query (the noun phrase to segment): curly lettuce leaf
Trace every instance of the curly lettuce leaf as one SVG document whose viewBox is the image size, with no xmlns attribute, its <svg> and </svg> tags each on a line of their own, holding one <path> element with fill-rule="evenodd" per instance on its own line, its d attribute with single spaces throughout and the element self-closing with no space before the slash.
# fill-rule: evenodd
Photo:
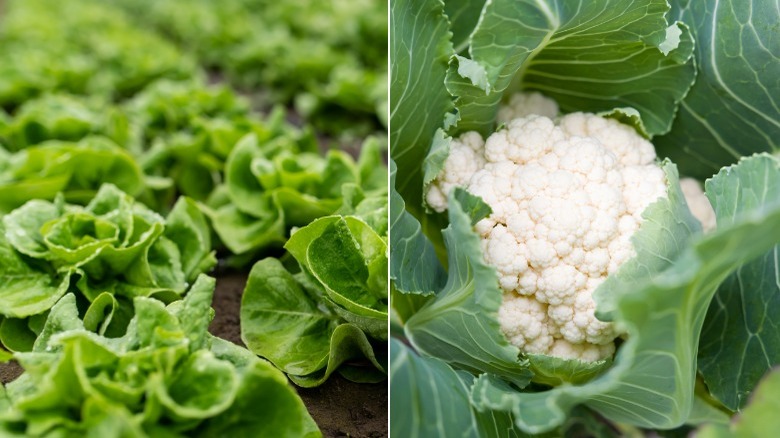
<svg viewBox="0 0 780 438">
<path fill-rule="evenodd" d="M 177 247 L 182 259 L 182 268 L 185 279 L 189 282 L 194 281 L 198 274 L 208 271 L 217 264 L 215 252 L 211 250 L 211 233 L 205 218 L 195 202 L 191 199 L 182 197 L 177 202 L 167 217 L 164 235 L 174 243 Z"/>
<path fill-rule="evenodd" d="M 695 84 L 682 102 L 671 131 L 655 140 L 659 155 L 673 158 L 683 173 L 702 179 L 710 177 L 723 166 L 736 162 L 740 157 L 763 151 L 777 151 L 780 147 L 777 133 L 780 129 L 780 84 L 776 81 L 780 68 L 780 47 L 776 44 L 777 29 L 776 24 L 780 19 L 780 11 L 773 2 L 760 1 L 704 0 L 677 0 L 671 2 L 673 7 L 672 15 L 690 25 L 696 41 L 695 57 L 698 71 Z"/>
<path fill-rule="evenodd" d="M 73 1 L 66 5 L 45 0 L 7 1 L 3 19 L 3 49 L 0 59 L 0 105 L 12 108 L 40 94 L 51 91 L 59 91 L 77 94 L 89 94 L 113 100 L 119 100 L 132 96 L 151 82 L 162 77 L 176 79 L 189 78 L 199 75 L 198 70 L 192 59 L 169 43 L 159 35 L 134 25 L 122 12 L 111 5 L 87 0 Z M 58 63 L 50 62 L 55 57 Z"/>
<path fill-rule="evenodd" d="M 3 323 L 7 329 L 1 333 L 17 332 L 19 340 L 29 337 L 28 322 L 16 319 L 44 313 L 70 288 L 89 303 L 85 317 L 90 329 L 103 334 L 122 335 L 128 319 L 127 302 L 135 296 L 152 296 L 166 302 L 178 300 L 199 274 L 209 270 L 216 264 L 204 216 L 191 200 L 182 197 L 166 220 L 153 212 L 113 185 L 105 184 L 86 207 L 66 204 L 60 196 L 53 202 L 34 200 L 4 216 L 0 228 L 0 257 L 4 258 L 0 273 L 5 285 L 0 294 L 1 313 L 9 317 Z M 3 343 L 11 342 L 11 336 L 1 336 Z"/>
<path fill-rule="evenodd" d="M 288 230 L 293 227 L 306 225 L 317 218 L 333 214 L 343 206 L 344 188 L 354 185 L 368 189 L 374 189 L 381 171 L 368 171 L 343 151 L 331 150 L 324 157 L 317 153 L 306 151 L 307 146 L 290 137 L 281 137 L 269 142 L 260 143 L 256 135 L 248 135 L 239 142 L 229 156 L 226 165 L 226 182 L 228 202 L 218 206 L 211 216 L 215 230 L 227 247 L 236 254 L 258 251 L 284 242 Z"/>
<path fill-rule="evenodd" d="M 77 141 L 91 132 L 97 114 L 91 112 L 82 101 L 65 96 L 52 95 L 41 99 L 37 99 L 26 102 L 19 109 L 12 121 L 4 126 L 0 133 L 6 148 L 11 151 L 17 151 L 50 139 Z"/>
<path fill-rule="evenodd" d="M 235 1 L 220 2 L 177 0 L 123 0 L 112 3 L 126 10 L 136 23 L 152 27 L 195 55 L 205 65 L 220 72 L 223 79 L 241 89 L 258 88 L 265 90 L 260 103 L 266 106 L 269 101 L 290 107 L 294 105 L 296 111 L 321 132 L 342 135 L 361 136 L 387 123 L 387 0 L 338 0 L 325 3 L 313 0 L 279 3 Z"/>
<path fill-rule="evenodd" d="M 338 371 L 341 376 L 349 380 L 359 383 L 376 383 L 386 380 L 386 366 L 387 358 L 384 352 L 387 347 L 386 343 L 373 344 L 369 339 L 363 329 L 351 323 L 338 325 L 331 336 L 330 345 L 330 354 L 328 358 L 327 366 L 312 374 L 301 376 L 289 375 L 290 380 L 297 385 L 303 387 L 313 387 L 318 386 L 325 382 L 333 372 Z M 366 364 L 348 363 L 356 360 L 366 360 Z"/>
<path fill-rule="evenodd" d="M 486 374 L 479 378 L 473 392 L 475 404 L 482 409 L 496 409 L 514 412 L 517 426 L 531 433 L 547 431 L 561 424 L 574 406 L 584 404 L 610 420 L 655 429 L 673 428 L 683 424 L 691 414 L 694 402 L 697 346 L 706 311 L 717 288 L 728 276 L 743 264 L 763 254 L 780 241 L 780 205 L 775 198 L 764 203 L 758 202 L 738 213 L 732 222 L 720 227 L 713 233 L 697 237 L 662 271 L 652 276 L 639 276 L 640 281 L 625 289 L 617 282 L 597 290 L 603 297 L 608 290 L 614 306 L 611 312 L 613 319 L 627 334 L 627 339 L 619 348 L 612 367 L 605 373 L 583 385 L 567 385 L 536 393 L 520 393 L 513 390 L 496 377 Z M 740 173 L 741 165 L 748 169 L 766 157 L 751 157 L 714 178 L 711 184 L 719 185 L 726 174 L 736 173 L 736 182 L 724 197 L 724 201 L 734 203 L 736 193 L 761 193 L 766 181 Z M 771 180 L 780 180 L 780 172 L 776 168 L 764 175 Z M 647 220 L 653 221 L 658 219 L 648 213 Z"/>
<path fill-rule="evenodd" d="M 728 408 L 735 411 L 744 407 L 751 392 L 768 370 L 780 364 L 780 286 L 778 282 L 778 245 L 760 257 L 740 267 L 719 287 L 705 320 L 698 352 L 699 369 L 711 394 Z M 780 165 L 777 159 L 764 155 L 745 160 L 740 165 L 722 170 L 706 183 L 706 191 L 716 213 L 718 227 L 730 225 L 746 212 L 760 209 L 780 197 L 780 178 L 774 178 Z M 744 180 L 754 180 L 755 183 L 744 185 Z"/>
<path fill-rule="evenodd" d="M 296 231 L 287 242 L 286 247 L 306 272 L 311 274 L 324 288 L 331 299 L 336 303 L 356 313 L 366 316 L 374 316 L 387 310 L 387 245 L 383 238 L 364 222 L 355 217 L 328 216 L 314 221 L 307 226 Z"/>
<path fill-rule="evenodd" d="M 6 227 L 0 221 L 0 279 L 3 286 L 0 290 L 0 311 L 5 317 L 22 318 L 43 312 L 52 307 L 66 292 L 70 283 L 70 278 L 66 275 L 57 275 L 42 266 L 28 263 L 24 256 L 15 250 L 6 237 Z M 10 320 L 6 319 L 3 324 Z"/>
<path fill-rule="evenodd" d="M 0 430 L 16 431 L 25 435 L 102 433 L 119 424 L 140 436 L 156 436 L 173 431 L 194 436 L 211 436 L 219 431 L 243 434 L 261 429 L 271 435 L 298 436 L 320 436 L 302 403 L 280 372 L 239 347 L 214 338 L 206 332 L 215 280 L 201 275 L 184 301 L 166 307 L 158 301 L 141 297 L 135 299 L 135 316 L 127 333 L 119 339 L 107 339 L 84 330 L 73 295 L 68 295 L 53 308 L 35 351 L 15 356 L 27 370 L 21 377 L 7 386 L 7 407 L 0 415 Z M 251 406 L 264 409 L 250 418 L 241 412 Z"/>
<path fill-rule="evenodd" d="M 0 156 L 0 212 L 8 212 L 32 199 L 53 199 L 61 191 L 69 202 L 85 204 L 94 196 L 103 183 L 113 184 L 131 195 L 139 194 L 144 187 L 144 177 L 138 164 L 130 154 L 109 140 L 101 137 L 88 137 L 76 143 L 49 141 L 6 156 Z"/>
<path fill-rule="evenodd" d="M 268 359 L 276 366 L 288 374 L 303 375 L 310 374 L 325 366 L 330 352 L 330 339 L 334 330 L 338 323 L 333 315 L 318 308 L 316 297 L 311 296 L 282 265 L 278 260 L 269 258 L 260 261 L 254 265 L 250 273 L 241 303 L 241 334 L 244 344 L 253 352 Z"/>
</svg>

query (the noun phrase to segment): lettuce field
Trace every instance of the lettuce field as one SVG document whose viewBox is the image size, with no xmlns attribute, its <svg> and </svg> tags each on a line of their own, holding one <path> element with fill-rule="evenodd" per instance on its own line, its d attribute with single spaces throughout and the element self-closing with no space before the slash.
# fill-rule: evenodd
<svg viewBox="0 0 780 438">
<path fill-rule="evenodd" d="M 383 436 L 387 434 L 387 175 L 386 164 L 387 4 L 380 1 L 179 1 L 19 0 L 0 3 L 0 351 L 0 436 Z"/>
</svg>

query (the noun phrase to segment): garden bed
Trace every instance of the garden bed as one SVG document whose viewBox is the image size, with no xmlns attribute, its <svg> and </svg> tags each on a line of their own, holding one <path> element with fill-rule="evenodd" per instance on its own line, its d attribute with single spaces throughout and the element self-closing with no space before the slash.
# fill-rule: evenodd
<svg viewBox="0 0 780 438">
<path fill-rule="evenodd" d="M 388 395 L 387 382 L 372 384 L 360 384 L 349 381 L 335 374 L 321 386 L 314 388 L 296 388 L 304 403 L 325 437 L 382 437 L 388 435 Z M 239 312 L 241 297 L 247 278 L 246 273 L 228 272 L 217 276 L 217 287 L 212 305 L 216 313 L 210 327 L 211 334 L 243 346 L 240 337 Z M 0 364 L 0 382 L 6 384 L 19 376 L 23 370 L 16 362 Z"/>
</svg>

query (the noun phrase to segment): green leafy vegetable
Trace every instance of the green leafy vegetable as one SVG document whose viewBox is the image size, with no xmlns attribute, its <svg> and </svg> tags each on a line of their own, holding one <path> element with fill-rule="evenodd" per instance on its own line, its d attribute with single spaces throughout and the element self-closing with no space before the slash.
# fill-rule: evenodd
<svg viewBox="0 0 780 438">
<path fill-rule="evenodd" d="M 369 160 L 363 157 L 358 164 L 343 151 L 330 150 L 324 158 L 314 150 L 316 146 L 307 136 L 297 140 L 287 137 L 282 137 L 262 143 L 255 135 L 249 135 L 241 140 L 229 156 L 226 165 L 226 185 L 229 201 L 211 213 L 214 229 L 228 248 L 235 254 L 246 253 L 284 244 L 290 227 L 305 225 L 317 218 L 335 213 L 344 205 L 343 193 L 345 189 L 355 190 L 355 186 L 375 196 L 386 195 L 386 185 L 378 175 L 386 174 L 382 165 L 370 171 L 360 164 Z M 378 144 L 372 140 L 368 140 L 362 153 L 368 156 L 378 153 Z M 377 203 L 365 209 L 365 213 L 375 212 Z M 374 217 L 375 227 L 383 223 L 378 217 Z M 358 209 L 359 205 L 348 208 Z"/>
<path fill-rule="evenodd" d="M 49 141 L 9 155 L 0 155 L 0 212 L 8 212 L 33 199 L 42 199 L 53 200 L 58 193 L 62 193 L 69 202 L 84 204 L 93 198 L 103 183 L 110 183 L 131 194 L 139 194 L 144 187 L 144 177 L 140 168 L 131 155 L 107 139 L 99 137 L 87 137 L 76 143 Z"/>
<path fill-rule="evenodd" d="M 460 436 L 464 437 L 495 436 L 521 437 L 525 435 L 513 430 L 512 420 L 509 415 L 501 413 L 491 413 L 483 414 L 473 409 L 469 401 L 470 387 L 473 383 L 474 377 L 467 372 L 454 370 L 443 361 L 435 358 L 421 357 L 397 340 L 391 339 L 391 355 L 390 376 L 395 393 L 391 399 L 391 422 L 395 436 Z M 420 415 L 402 415 L 410 406 L 418 406 Z"/>
<path fill-rule="evenodd" d="M 773 370 L 764 377 L 757 385 L 755 391 L 745 409 L 734 422 L 728 425 L 716 424 L 706 425 L 697 431 L 697 436 L 704 438 L 750 437 L 771 436 L 779 425 L 776 414 L 780 406 L 780 400 L 778 396 L 780 389 L 780 371 Z"/>
<path fill-rule="evenodd" d="M 670 157 L 679 165 L 682 172 L 703 179 L 715 173 L 723 166 L 736 162 L 740 157 L 763 151 L 776 151 L 780 146 L 776 134 L 780 128 L 780 108 L 776 78 L 780 67 L 780 49 L 772 42 L 777 33 L 776 24 L 780 18 L 780 11 L 769 2 L 755 1 L 742 2 L 677 0 L 672 2 L 673 16 L 688 24 L 696 39 L 696 51 L 697 77 L 694 85 L 684 100 L 669 134 L 658 138 L 656 143 L 660 152 Z"/>
<path fill-rule="evenodd" d="M 180 0 L 150 1 L 124 0 L 115 3 L 127 10 L 138 23 L 156 29 L 184 48 L 193 51 L 203 64 L 224 74 L 225 79 L 242 88 L 264 88 L 263 104 L 270 102 L 294 105 L 297 111 L 323 132 L 334 134 L 364 135 L 386 124 L 387 92 L 387 2 L 380 0 L 359 0 L 322 2 L 306 0 L 276 3 L 259 0 L 226 0 L 218 4 L 203 0 L 190 1 Z"/>
<path fill-rule="evenodd" d="M 775 99 L 780 91 L 773 75 L 779 57 L 771 39 L 778 12 L 768 5 L 656 0 L 576 2 L 560 1 L 457 0 L 407 2 L 401 0 L 391 3 L 391 157 L 398 166 L 390 175 L 396 191 L 391 194 L 391 350 L 392 420 L 401 426 L 392 436 L 454 435 L 475 436 L 545 435 L 620 436 L 634 433 L 685 434 L 705 424 L 701 432 L 743 436 L 724 426 L 733 412 L 742 409 L 760 378 L 778 364 L 776 331 L 776 247 L 780 241 L 779 167 L 777 157 L 749 153 L 774 149 L 770 132 L 780 124 Z M 584 296 L 579 284 L 593 280 L 588 267 L 578 264 L 568 273 L 572 242 L 593 229 L 622 228 L 601 216 L 610 206 L 580 216 L 563 201 L 575 197 L 562 169 L 577 169 L 583 185 L 597 184 L 601 156 L 584 143 L 602 144 L 613 154 L 603 160 L 627 164 L 626 150 L 639 155 L 652 149 L 649 139 L 657 140 L 659 161 L 652 155 L 640 164 L 663 172 L 664 196 L 623 192 L 623 200 L 658 199 L 636 213 L 638 227 L 626 235 L 632 252 L 617 265 L 599 270 L 601 277 Z M 706 196 L 678 176 L 677 167 L 666 156 L 677 159 L 684 176 L 707 177 L 729 163 L 706 183 Z M 614 329 L 614 346 L 596 338 L 602 325 Z M 630 183 L 635 188 L 654 184 L 649 173 Z M 718 227 L 711 231 L 706 215 L 711 202 Z M 482 430 L 479 415 L 494 415 L 485 422 L 502 428 Z M 584 249 L 583 262 L 598 264 L 598 256 Z M 610 260 L 617 254 L 611 243 L 603 255 Z M 606 192 L 574 201 L 586 205 Z M 541 96 L 517 91 L 541 92 L 555 101 L 542 101 Z M 456 416 L 452 431 L 442 419 Z M 594 311 L 593 318 L 581 316 L 585 307 Z M 577 222 L 565 229 L 561 225 L 574 216 Z M 594 340 L 590 348 L 576 340 L 582 338 Z"/>
<path fill-rule="evenodd" d="M 631 107 L 640 113 L 647 133 L 651 136 L 669 131 L 676 106 L 693 83 L 694 69 L 692 61 L 693 40 L 686 25 L 666 22 L 668 4 L 664 1 L 603 1 L 569 2 L 497 1 L 486 4 L 479 22 L 469 37 L 469 57 L 456 56 L 450 64 L 446 83 L 450 93 L 457 97 L 456 106 L 459 118 L 457 129 L 461 132 L 475 130 L 485 135 L 493 131 L 497 108 L 503 94 L 514 82 L 526 89 L 540 90 L 557 101 L 564 111 L 609 111 L 619 107 Z M 652 93 L 642 92 L 660 83 L 665 85 Z"/>
<path fill-rule="evenodd" d="M 442 2 L 431 0 L 421 1 L 393 0 L 390 9 L 390 25 L 393 30 L 390 34 L 391 72 L 390 95 L 390 150 L 392 158 L 403 172 L 397 177 L 396 188 L 406 201 L 408 210 L 417 212 L 422 203 L 422 177 L 420 164 L 425 157 L 433 135 L 443 122 L 445 114 L 453 109 L 453 103 L 444 83 L 449 58 L 452 54 L 447 21 L 443 14 Z"/>
<path fill-rule="evenodd" d="M 302 272 L 293 276 L 275 259 L 263 259 L 253 267 L 242 301 L 241 312 L 243 340 L 250 350 L 270 360 L 300 386 L 308 387 L 320 385 L 337 369 L 346 378 L 356 381 L 380 381 L 385 379 L 385 367 L 382 354 L 387 336 L 387 246 L 385 240 L 366 223 L 353 216 L 328 216 L 316 220 L 293 234 L 285 247 L 300 265 Z M 344 362 L 364 359 L 367 363 L 360 366 L 351 365 Z"/>
<path fill-rule="evenodd" d="M 429 302 L 405 322 L 405 333 L 416 349 L 429 355 L 440 358 L 460 368 L 474 372 L 487 371 L 506 378 L 522 388 L 529 382 L 531 376 L 527 361 L 518 360 L 519 350 L 510 344 L 500 332 L 495 315 L 501 302 L 501 295 L 495 270 L 482 260 L 479 239 L 471 230 L 471 220 L 453 196 L 450 201 L 450 226 L 443 232 L 448 251 L 449 268 L 447 283 L 441 291 L 437 291 L 435 300 Z"/>
<path fill-rule="evenodd" d="M 191 436 L 242 435 L 259 433 L 281 436 L 321 436 L 300 399 L 288 385 L 282 374 L 237 346 L 213 337 L 206 331 L 215 280 L 205 276 L 199 276 L 184 300 L 165 306 L 159 301 L 143 297 L 134 299 L 135 314 L 125 335 L 114 339 L 103 338 L 87 331 L 79 318 L 74 294 L 67 295 L 53 307 L 33 352 L 17 353 L 15 357 L 27 370 L 21 377 L 4 388 L 5 407 L 0 410 L 0 431 L 12 436 L 69 435 L 88 433 L 115 436 L 158 436 L 165 431 Z M 250 405 L 254 414 L 248 416 Z"/>
<path fill-rule="evenodd" d="M 208 271 L 216 263 L 204 217 L 190 200 L 183 198 L 176 205 L 167 220 L 148 209 L 114 186 L 106 183 L 85 208 L 66 204 L 60 196 L 53 203 L 34 199 L 4 217 L 0 239 L 3 257 L 2 313 L 9 317 L 23 318 L 47 311 L 70 288 L 75 288 L 91 303 L 105 291 L 131 298 L 137 296 L 154 296 L 167 301 L 175 299 L 186 291 L 188 285 L 202 272 Z"/>
<path fill-rule="evenodd" d="M 778 285 L 777 256 L 778 247 L 775 247 L 758 259 L 742 266 L 720 286 L 705 320 L 699 352 L 699 368 L 712 395 L 732 411 L 743 408 L 755 386 L 768 370 L 780 364 L 780 331 L 777 327 L 780 321 L 780 289 Z M 758 210 L 780 198 L 780 179 L 776 178 L 779 162 L 765 155 L 745 162 L 736 167 L 724 169 L 714 178 L 707 182 L 707 193 L 716 211 L 719 226 L 728 225 L 735 221 L 746 211 Z M 742 182 L 751 179 L 757 182 L 747 185 Z M 760 191 L 752 188 L 760 187 Z"/>
<path fill-rule="evenodd" d="M 46 0 L 7 1 L 3 21 L 3 29 L 0 35 L 0 45 L 3 49 L 0 60 L 0 107 L 14 108 L 29 99 L 47 91 L 63 91 L 68 93 L 101 95 L 111 99 L 118 99 L 132 95 L 154 80 L 163 77 L 178 79 L 191 77 L 196 74 L 195 64 L 190 59 L 157 35 L 137 28 L 119 11 L 107 4 L 90 0 L 77 0 L 66 5 Z"/>
</svg>

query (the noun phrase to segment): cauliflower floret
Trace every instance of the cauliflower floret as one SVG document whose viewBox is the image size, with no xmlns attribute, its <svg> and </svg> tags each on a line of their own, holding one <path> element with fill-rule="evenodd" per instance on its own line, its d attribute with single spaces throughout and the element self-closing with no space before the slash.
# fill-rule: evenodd
<svg viewBox="0 0 780 438">
<path fill-rule="evenodd" d="M 508 103 L 500 108 L 497 115 L 497 119 L 499 123 L 507 123 L 512 120 L 525 117 L 533 114 L 543 116 L 552 119 L 556 118 L 558 114 L 558 103 L 537 92 L 532 92 L 526 93 L 520 92 L 512 95 Z"/>
<path fill-rule="evenodd" d="M 483 238 L 483 252 L 486 262 L 496 267 L 505 299 L 498 313 L 501 328 L 513 344 L 528 352 L 593 361 L 614 353 L 614 340 L 618 335 L 612 324 L 596 319 L 592 294 L 605 279 L 636 254 L 630 238 L 643 222 L 642 213 L 654 200 L 667 195 L 665 172 L 656 164 L 653 146 L 629 127 L 593 114 L 575 113 L 563 117 L 558 125 L 548 117 L 534 114 L 509 121 L 506 126 L 485 140 L 483 161 L 471 160 L 481 165 L 464 185 L 469 192 L 482 198 L 492 209 L 491 215 L 477 223 L 476 228 Z M 449 182 L 456 178 L 441 175 L 442 180 Z"/>
<path fill-rule="evenodd" d="M 651 143 L 637 134 L 635 130 L 629 126 L 622 124 L 616 120 L 599 116 L 595 114 L 578 112 L 569 114 L 561 118 L 559 125 L 568 136 L 590 137 L 596 139 L 608 149 L 613 152 L 620 162 L 626 166 L 633 165 L 652 164 L 656 157 L 655 149 Z"/>
<path fill-rule="evenodd" d="M 692 178 L 682 178 L 680 182 L 681 189 L 687 203 L 693 215 L 702 225 L 704 232 L 713 231 L 716 227 L 716 217 L 714 209 L 703 191 L 700 182 Z"/>
<path fill-rule="evenodd" d="M 568 359 L 576 359 L 587 362 L 594 362 L 611 356 L 616 351 L 613 343 L 601 345 L 587 344 L 574 344 L 562 339 L 558 339 L 554 343 L 547 355 Z"/>
<path fill-rule="evenodd" d="M 505 293 L 502 306 L 499 310 L 498 319 L 502 330 L 512 344 L 530 353 L 547 354 L 555 341 L 548 330 L 547 306 L 531 298 L 521 296 L 511 293 Z"/>
<path fill-rule="evenodd" d="M 426 203 L 437 212 L 444 212 L 447 207 L 447 194 L 455 187 L 465 187 L 473 175 L 485 165 L 484 152 L 484 142 L 479 133 L 471 131 L 464 134 L 451 142 L 449 155 L 445 161 L 443 170 L 437 178 L 430 186 L 426 196 Z"/>
</svg>

